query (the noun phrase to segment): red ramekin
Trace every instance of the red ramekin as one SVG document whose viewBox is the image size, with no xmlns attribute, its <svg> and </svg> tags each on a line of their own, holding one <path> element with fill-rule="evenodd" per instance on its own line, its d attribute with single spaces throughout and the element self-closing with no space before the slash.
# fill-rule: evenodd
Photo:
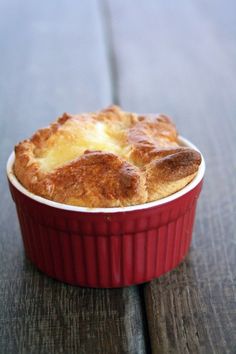
<svg viewBox="0 0 236 354">
<path fill-rule="evenodd" d="M 122 287 L 145 282 L 158 277 L 176 267 L 184 258 L 190 246 L 197 200 L 201 190 L 205 168 L 205 163 L 203 158 L 198 172 L 194 180 L 180 191 L 160 200 L 140 205 L 118 208 L 89 208 L 66 205 L 48 200 L 31 193 L 22 186 L 13 174 L 14 153 L 11 153 L 7 163 L 7 172 L 10 189 L 17 211 L 26 255 L 40 270 L 49 276 L 70 284 L 88 287 L 105 288 Z M 198 150 L 194 145 L 184 138 L 179 138 L 181 144 Z"/>
</svg>

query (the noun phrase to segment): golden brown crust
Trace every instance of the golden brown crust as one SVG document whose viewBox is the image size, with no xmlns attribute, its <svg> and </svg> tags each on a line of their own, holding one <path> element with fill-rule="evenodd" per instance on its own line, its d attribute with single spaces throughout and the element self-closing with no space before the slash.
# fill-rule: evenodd
<svg viewBox="0 0 236 354">
<path fill-rule="evenodd" d="M 176 149 L 176 152 L 158 159 L 154 159 L 148 166 L 146 172 L 146 177 L 149 199 L 150 200 L 160 199 L 162 195 L 166 193 L 171 194 L 182 188 L 192 180 L 196 173 L 201 162 L 201 157 L 198 152 L 188 148 L 183 148 L 181 149 Z"/>
<path fill-rule="evenodd" d="M 179 145 L 177 132 L 174 125 L 170 119 L 163 115 L 156 116 L 152 115 L 139 116 L 135 114 L 123 112 L 118 106 L 111 106 L 101 112 L 77 115 L 65 114 L 47 128 L 38 130 L 30 139 L 20 142 L 15 148 L 15 155 L 14 172 L 19 181 L 31 192 L 51 200 L 67 204 L 89 207 L 116 207 L 140 204 L 165 197 L 181 189 L 193 179 L 197 172 L 201 161 L 201 155 L 196 151 Z"/>
</svg>

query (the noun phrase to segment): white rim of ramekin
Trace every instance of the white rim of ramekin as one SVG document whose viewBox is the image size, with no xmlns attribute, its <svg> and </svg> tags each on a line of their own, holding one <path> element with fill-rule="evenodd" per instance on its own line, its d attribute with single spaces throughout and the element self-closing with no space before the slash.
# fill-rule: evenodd
<svg viewBox="0 0 236 354">
<path fill-rule="evenodd" d="M 181 145 L 189 147 L 200 152 L 202 160 L 197 174 L 191 182 L 179 191 L 169 196 L 159 200 L 154 201 L 136 205 L 123 207 L 101 208 L 92 208 L 69 205 L 52 201 L 36 195 L 28 191 L 17 179 L 14 174 L 12 169 L 15 157 L 14 150 L 10 155 L 8 159 L 6 168 L 7 170 L 7 175 L 12 185 L 22 193 L 32 199 L 38 202 L 55 208 L 60 209 L 77 212 L 96 213 L 116 213 L 133 211 L 146 209 L 162 205 L 170 202 L 182 196 L 190 191 L 196 187 L 200 182 L 203 178 L 205 171 L 205 162 L 203 157 L 201 153 L 197 147 L 188 140 L 182 137 L 179 137 L 179 142 Z"/>
</svg>

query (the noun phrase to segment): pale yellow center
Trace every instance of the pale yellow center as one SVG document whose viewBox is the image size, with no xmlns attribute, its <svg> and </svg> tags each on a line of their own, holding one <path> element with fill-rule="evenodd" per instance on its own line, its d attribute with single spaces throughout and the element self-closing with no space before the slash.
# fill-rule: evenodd
<svg viewBox="0 0 236 354">
<path fill-rule="evenodd" d="M 48 172 L 54 169 L 80 157 L 86 150 L 95 151 L 101 151 L 110 152 L 124 158 L 127 158 L 129 152 L 129 148 L 126 144 L 125 133 L 125 127 L 120 124 L 110 125 L 97 121 L 81 122 L 71 119 L 66 122 L 59 130 L 48 139 L 45 147 L 39 151 L 37 151 L 37 157 L 43 171 Z"/>
</svg>

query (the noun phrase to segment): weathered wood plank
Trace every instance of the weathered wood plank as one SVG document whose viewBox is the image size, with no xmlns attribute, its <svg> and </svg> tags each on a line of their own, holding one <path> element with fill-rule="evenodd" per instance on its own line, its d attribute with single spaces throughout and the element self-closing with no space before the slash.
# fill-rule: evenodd
<svg viewBox="0 0 236 354">
<path fill-rule="evenodd" d="M 82 289 L 65 285 L 48 278 L 36 270 L 25 258 L 15 211 L 8 190 L 5 175 L 5 162 L 15 143 L 31 134 L 35 129 L 48 123 L 64 111 L 74 112 L 98 109 L 110 103 L 111 99 L 110 81 L 106 50 L 103 37 L 103 30 L 97 2 L 92 0 L 84 2 L 50 1 L 46 2 L 34 1 L 13 1 L 0 2 L 0 31 L 1 35 L 0 46 L 0 85 L 1 181 L 1 205 L 0 222 L 1 226 L 0 249 L 0 353 L 70 353 L 145 353 L 145 348 L 141 307 L 137 289 L 133 287 L 125 289 L 109 290 Z"/>
<path fill-rule="evenodd" d="M 236 6 L 233 0 L 227 2 L 195 0 L 178 2 L 170 1 L 136 1 L 115 2 L 109 0 L 109 10 L 112 20 L 113 49 L 117 62 L 119 100 L 123 107 L 129 110 L 144 112 L 163 112 L 173 116 L 181 133 L 197 144 L 205 156 L 207 167 L 204 189 L 199 204 L 192 247 L 186 261 L 173 272 L 145 286 L 144 292 L 151 345 L 154 353 L 234 353 L 236 349 L 236 292 L 235 288 L 236 246 L 235 224 L 236 207 L 235 170 L 236 162 L 236 123 L 235 119 L 236 107 L 235 93 L 236 89 L 236 33 L 235 20 Z"/>
</svg>

